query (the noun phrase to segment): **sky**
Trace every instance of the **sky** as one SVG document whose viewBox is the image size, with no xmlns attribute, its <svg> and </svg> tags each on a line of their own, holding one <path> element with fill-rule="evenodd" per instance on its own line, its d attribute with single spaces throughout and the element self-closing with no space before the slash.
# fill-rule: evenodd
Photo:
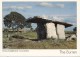
<svg viewBox="0 0 80 57">
<path fill-rule="evenodd" d="M 26 19 L 30 17 L 39 16 L 43 17 L 48 19 L 55 20 L 63 22 L 65 22 L 73 24 L 73 26 L 71 27 L 66 28 L 66 30 L 73 30 L 73 28 L 77 26 L 76 22 L 77 24 L 77 6 L 76 2 L 3 2 L 2 5 L 2 10 L 3 8 L 2 14 L 3 12 L 3 17 L 10 13 L 11 11 L 15 11 L 23 15 Z M 31 25 L 33 26 L 31 27 L 36 28 L 36 25 L 34 24 Z"/>
</svg>

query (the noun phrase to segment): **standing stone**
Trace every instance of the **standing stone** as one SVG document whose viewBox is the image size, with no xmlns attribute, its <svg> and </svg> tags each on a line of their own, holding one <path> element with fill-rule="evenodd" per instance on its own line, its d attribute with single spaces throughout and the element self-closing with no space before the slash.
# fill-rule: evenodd
<svg viewBox="0 0 80 57">
<path fill-rule="evenodd" d="M 46 24 L 47 34 L 47 38 L 52 38 L 57 39 L 58 38 L 56 32 L 55 24 L 53 23 L 48 23 Z"/>
<path fill-rule="evenodd" d="M 37 38 L 41 40 L 42 39 L 46 39 L 46 29 L 44 24 L 42 23 L 38 23 L 37 26 Z"/>
<path fill-rule="evenodd" d="M 57 34 L 59 39 L 65 39 L 65 30 L 64 32 L 65 26 L 64 25 L 58 24 L 57 25 Z"/>
</svg>

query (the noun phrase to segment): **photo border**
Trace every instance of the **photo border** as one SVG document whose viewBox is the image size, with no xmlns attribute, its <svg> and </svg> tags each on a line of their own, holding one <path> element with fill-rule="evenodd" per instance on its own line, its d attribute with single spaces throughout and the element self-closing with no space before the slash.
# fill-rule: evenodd
<svg viewBox="0 0 80 57">
<path fill-rule="evenodd" d="M 1 9 L 0 9 L 0 14 L 1 15 L 0 18 L 1 19 L 0 22 L 1 24 L 0 24 L 0 56 L 80 56 L 80 43 L 79 42 L 80 42 L 80 36 L 79 36 L 80 35 L 80 20 L 79 20 L 80 19 L 80 1 L 79 0 L 66 0 L 64 1 L 64 0 L 44 0 L 46 2 L 46 1 L 48 2 L 48 1 L 50 1 L 50 2 L 60 2 L 61 1 L 61 2 L 71 2 L 71 1 L 74 1 L 77 2 L 77 49 L 9 49 L 9 50 L 8 49 L 2 49 L 2 36 L 3 34 L 2 34 L 2 2 L 25 2 L 26 1 L 26 2 L 40 2 L 41 1 L 42 2 L 43 0 L 39 0 L 37 1 L 37 0 L 30 0 L 28 1 L 28 0 L 18 0 L 16 1 L 16 0 L 3 0 L 3 1 L 0 1 L 0 7 Z M 61 53 L 62 50 L 63 52 L 74 52 L 74 53 L 70 53 L 69 55 L 68 53 Z M 75 53 L 76 52 L 76 53 Z"/>
</svg>

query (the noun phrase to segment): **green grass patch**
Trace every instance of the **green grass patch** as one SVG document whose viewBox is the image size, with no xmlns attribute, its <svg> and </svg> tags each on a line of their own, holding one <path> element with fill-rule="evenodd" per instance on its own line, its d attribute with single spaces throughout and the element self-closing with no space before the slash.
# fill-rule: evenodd
<svg viewBox="0 0 80 57">
<path fill-rule="evenodd" d="M 76 49 L 77 48 L 76 43 L 76 41 L 65 41 L 59 40 L 57 43 L 56 41 L 51 39 L 47 39 L 39 41 L 33 41 L 28 39 L 37 39 L 37 35 L 36 32 L 29 31 L 25 33 L 8 33 L 11 35 L 13 35 L 17 34 L 19 37 L 17 38 L 14 38 L 11 36 L 8 38 L 5 36 L 8 34 L 5 33 L 3 33 L 3 48 L 5 49 L 9 48 L 7 49 Z M 22 37 L 24 38 L 18 38 L 21 36 Z"/>
</svg>

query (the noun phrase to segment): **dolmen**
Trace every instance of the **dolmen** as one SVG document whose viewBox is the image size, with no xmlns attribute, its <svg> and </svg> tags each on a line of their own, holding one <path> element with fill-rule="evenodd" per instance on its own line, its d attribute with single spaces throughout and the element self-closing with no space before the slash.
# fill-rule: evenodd
<svg viewBox="0 0 80 57">
<path fill-rule="evenodd" d="M 65 22 L 55 21 L 46 19 L 39 17 L 35 16 L 35 17 L 29 19 L 28 18 L 26 22 L 32 23 L 36 23 L 37 25 L 37 38 L 40 39 L 45 39 L 49 38 L 58 39 L 63 39 L 64 41 L 65 37 L 65 28 L 72 26 L 73 25 Z"/>
</svg>

